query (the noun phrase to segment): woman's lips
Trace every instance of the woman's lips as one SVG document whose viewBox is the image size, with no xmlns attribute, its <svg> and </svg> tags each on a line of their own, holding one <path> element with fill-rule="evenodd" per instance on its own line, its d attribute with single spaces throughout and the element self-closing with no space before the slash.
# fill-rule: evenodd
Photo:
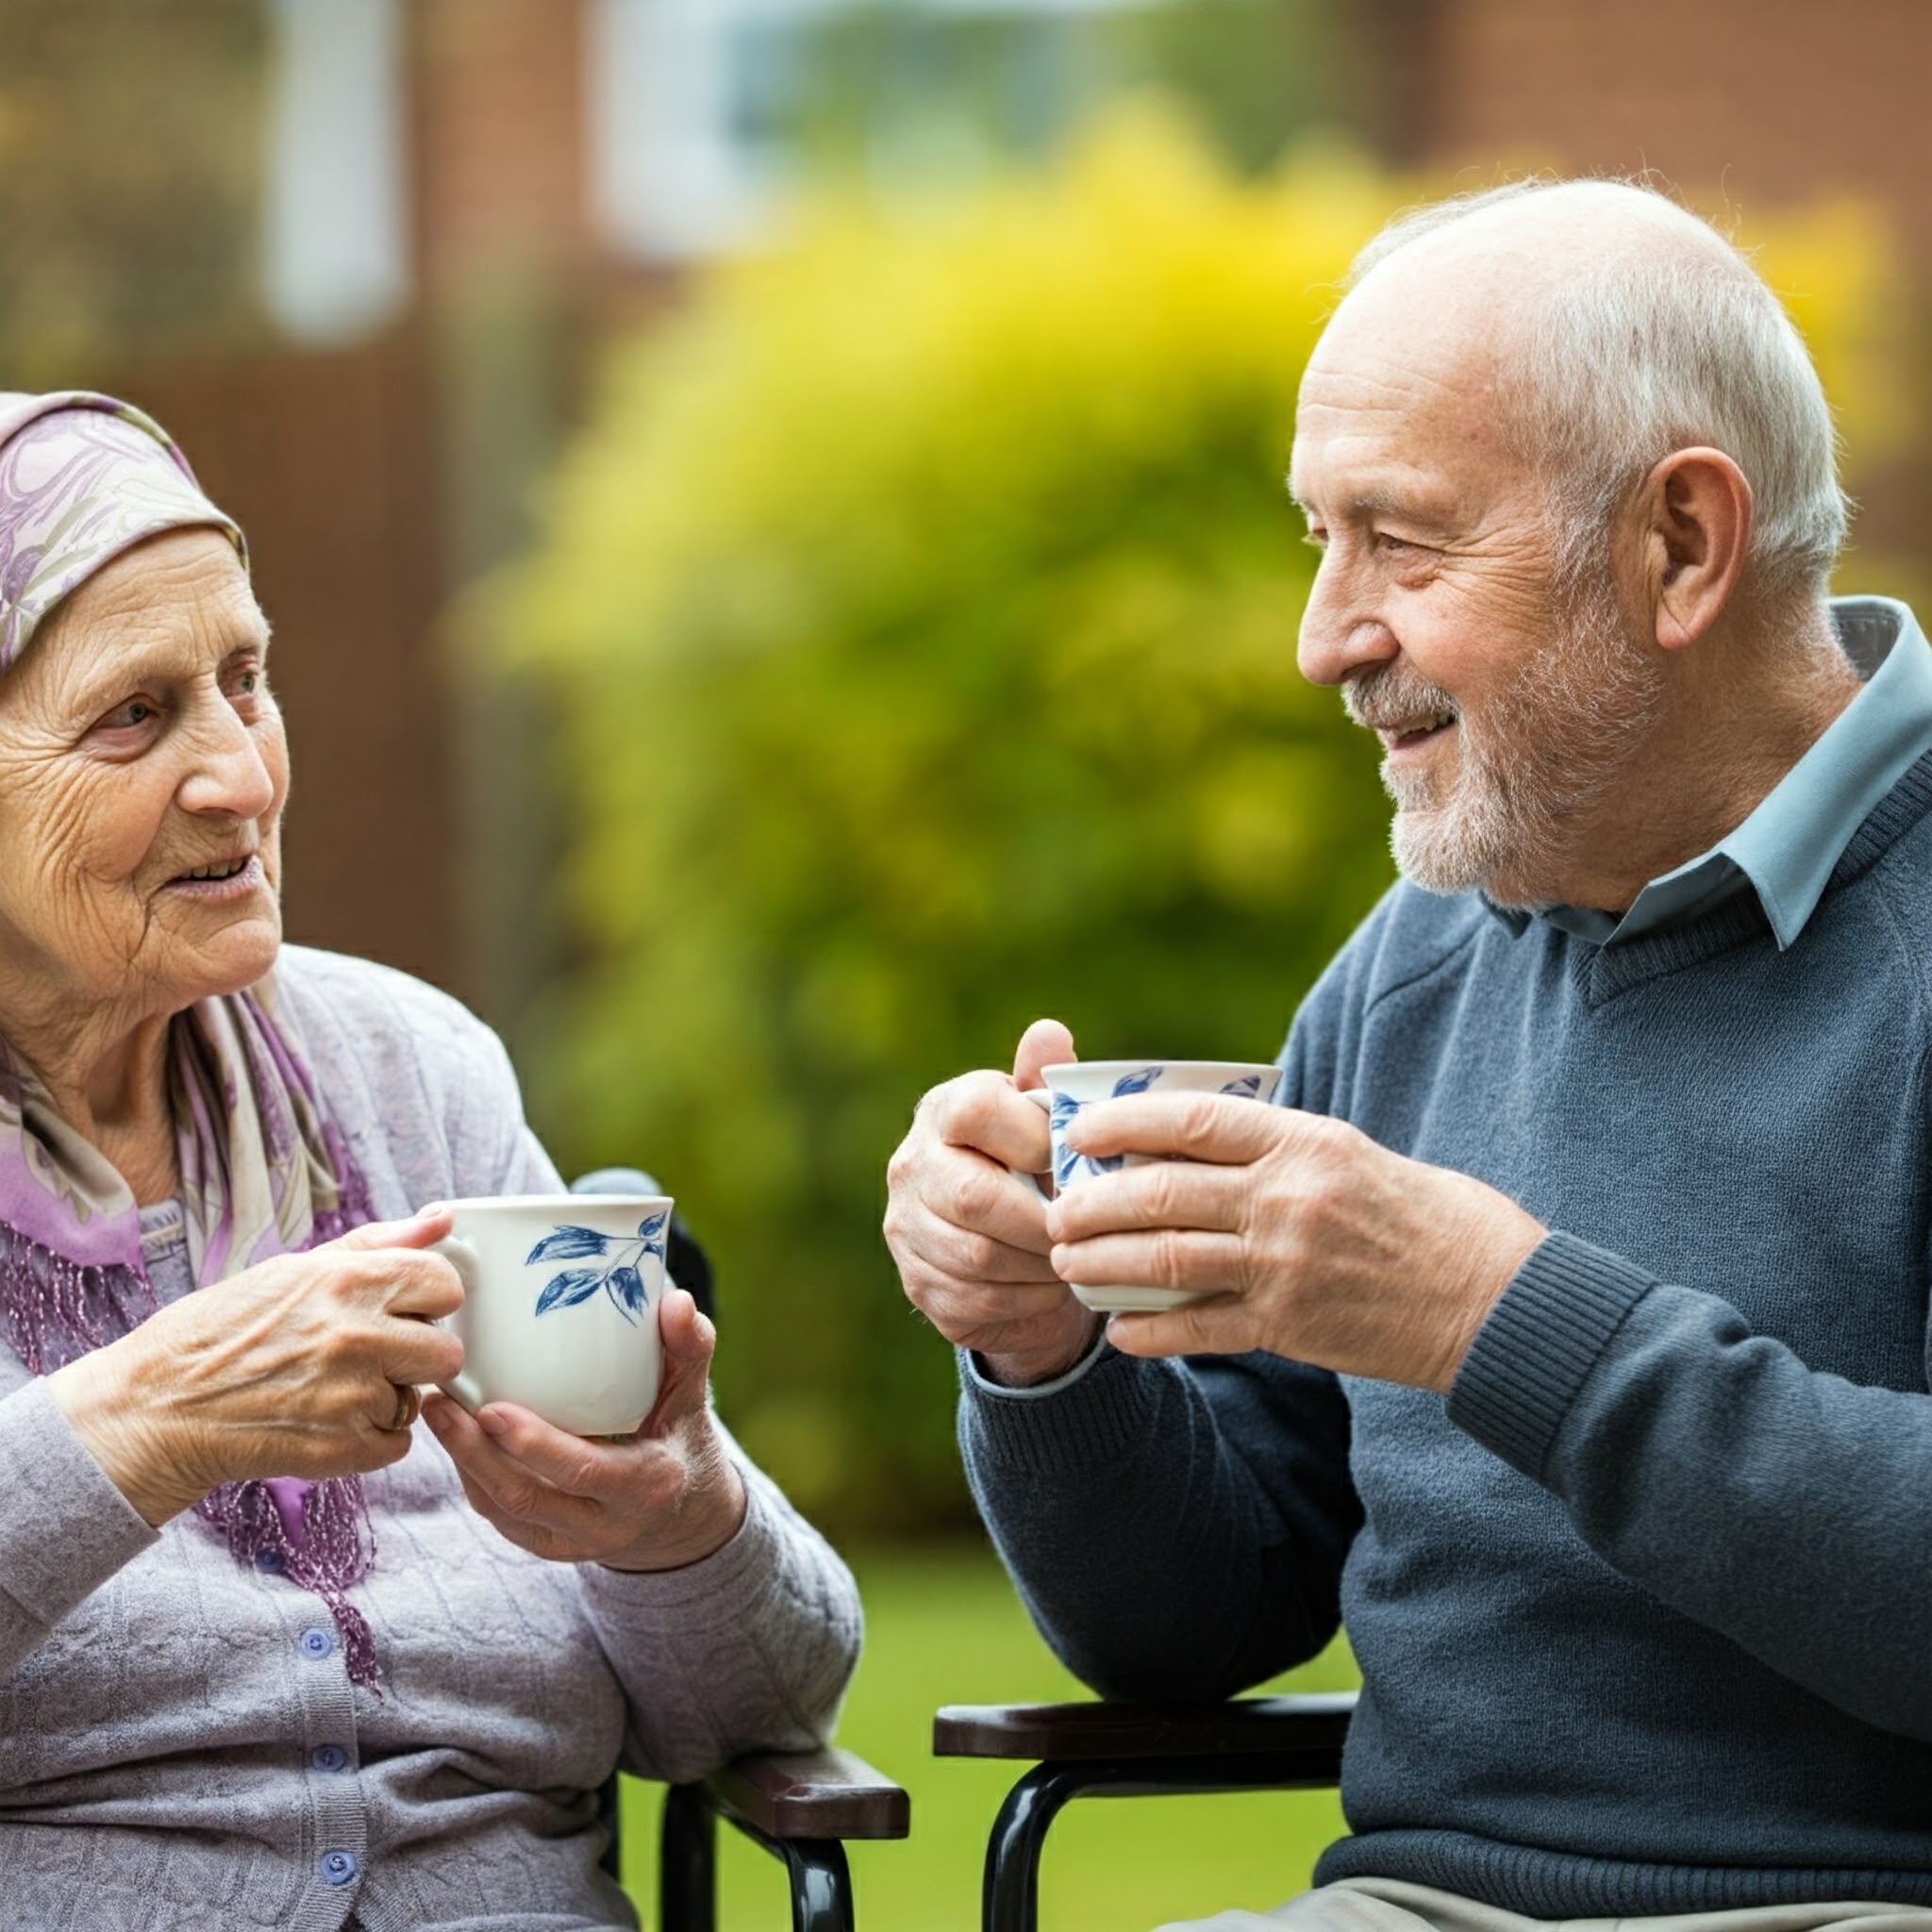
<svg viewBox="0 0 1932 1932">
<path fill-rule="evenodd" d="M 224 876 L 195 877 L 185 874 L 171 880 L 165 890 L 204 903 L 217 903 L 246 898 L 265 885 L 265 874 L 258 855 L 250 855 L 241 862 L 238 869 Z M 212 871 L 211 866 L 196 871 Z"/>
</svg>

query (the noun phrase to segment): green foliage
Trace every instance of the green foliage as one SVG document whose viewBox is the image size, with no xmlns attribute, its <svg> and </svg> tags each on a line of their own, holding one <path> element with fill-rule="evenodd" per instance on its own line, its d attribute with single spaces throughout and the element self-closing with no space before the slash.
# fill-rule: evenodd
<svg viewBox="0 0 1932 1932">
<path fill-rule="evenodd" d="M 919 223 L 858 206 L 828 207 L 784 253 L 720 274 L 677 322 L 618 356 L 602 407 L 555 487 L 542 547 L 516 583 L 503 627 L 517 658 L 556 681 L 576 832 L 569 901 L 589 957 L 525 1041 L 534 1110 L 566 1166 L 621 1155 L 654 1164 L 717 1254 L 724 1292 L 720 1378 L 733 1422 L 807 1506 L 841 1524 L 900 1528 L 959 1509 L 947 1350 L 908 1312 L 877 1233 L 885 1163 L 924 1088 L 969 1066 L 1008 1064 L 1021 1027 L 1042 1011 L 1064 1016 L 1091 1053 L 1272 1054 L 1300 992 L 1386 881 L 1385 812 L 1365 747 L 1294 670 L 1295 623 L 1313 560 L 1282 488 L 1295 385 L 1332 282 L 1384 200 L 1339 174 L 1240 186 L 1164 125 L 1131 117 L 1042 178 L 1018 180 Z"/>
<path fill-rule="evenodd" d="M 575 825 L 567 895 L 583 963 L 519 1037 L 536 1116 L 566 1167 L 632 1158 L 657 1168 L 717 1255 L 724 1290 L 719 1378 L 733 1423 L 806 1507 L 844 1529 L 926 1526 L 959 1512 L 948 1352 L 907 1308 L 877 1232 L 885 1164 L 923 1089 L 967 1067 L 1007 1064 L 1022 1026 L 1041 1012 L 1064 1017 L 1089 1054 L 1270 1055 L 1305 988 L 1387 882 L 1386 816 L 1370 747 L 1294 669 L 1296 622 L 1314 562 L 1282 487 L 1298 375 L 1348 257 L 1398 199 L 1394 187 L 1329 162 L 1242 182 L 1156 116 L 1121 114 L 1053 169 L 937 208 L 829 203 L 779 252 L 718 272 L 672 323 L 617 355 L 600 408 L 551 491 L 543 538 L 498 612 L 510 659 L 552 686 Z"/>
</svg>

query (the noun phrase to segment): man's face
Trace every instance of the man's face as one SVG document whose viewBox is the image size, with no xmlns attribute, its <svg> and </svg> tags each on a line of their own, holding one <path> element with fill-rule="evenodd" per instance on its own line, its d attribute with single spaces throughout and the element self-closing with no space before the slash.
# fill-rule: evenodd
<svg viewBox="0 0 1932 1932">
<path fill-rule="evenodd" d="M 1507 407 L 1493 330 L 1439 273 L 1424 292 L 1394 264 L 1385 265 L 1343 306 L 1312 357 L 1301 391 L 1291 485 L 1323 557 L 1301 628 L 1300 667 L 1313 682 L 1342 685 L 1349 715 L 1382 738 L 1384 782 L 1398 805 L 1392 845 L 1404 874 L 1434 891 L 1483 889 L 1504 904 L 1559 901 L 1588 847 L 1596 811 L 1662 706 L 1660 669 L 1622 606 L 1607 554 L 1579 586 L 1563 583 L 1545 480 L 1509 452 L 1497 433 L 1498 411 Z"/>
</svg>

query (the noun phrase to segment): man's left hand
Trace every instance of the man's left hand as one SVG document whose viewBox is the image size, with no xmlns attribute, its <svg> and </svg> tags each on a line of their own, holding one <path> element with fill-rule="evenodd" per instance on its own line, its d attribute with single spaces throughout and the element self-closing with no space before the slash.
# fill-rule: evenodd
<svg viewBox="0 0 1932 1932">
<path fill-rule="evenodd" d="M 1146 1095 L 1094 1104 L 1068 1127 L 1068 1145 L 1095 1158 L 1129 1153 L 1157 1157 L 1153 1162 L 1084 1177 L 1052 1203 L 1047 1218 L 1055 1271 L 1072 1285 L 1141 1285 L 1196 1291 L 1202 1297 L 1159 1313 L 1112 1316 L 1108 1339 L 1124 1353 L 1145 1356 L 1261 1350 L 1355 1374 L 1446 1391 L 1487 1312 L 1547 1230 L 1507 1197 L 1474 1178 L 1391 1153 L 1350 1125 L 1325 1117 L 1220 1095 Z"/>
<path fill-rule="evenodd" d="M 507 1539 L 540 1557 L 559 1561 L 599 1561 L 613 1569 L 641 1572 L 676 1569 L 714 1553 L 736 1533 L 748 1507 L 744 1484 L 709 1411 L 706 1392 L 716 1331 L 685 1291 L 672 1290 L 658 1307 L 664 1377 L 654 1411 L 634 1436 L 615 1440 L 581 1438 L 558 1429 L 524 1407 L 505 1402 L 487 1404 L 473 1416 L 445 1396 L 432 1396 L 424 1414 L 456 1464 L 469 1500 Z"/>
</svg>

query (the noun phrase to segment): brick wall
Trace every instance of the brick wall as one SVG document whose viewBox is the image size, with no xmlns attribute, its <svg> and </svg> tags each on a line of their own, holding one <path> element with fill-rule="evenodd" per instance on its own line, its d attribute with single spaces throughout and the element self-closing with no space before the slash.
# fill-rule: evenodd
<svg viewBox="0 0 1932 1932">
<path fill-rule="evenodd" d="M 1695 192 L 1721 187 L 1735 204 L 1786 203 L 1850 190 L 1885 201 L 1921 259 L 1932 260 L 1932 8 L 1923 0 L 1707 0 L 1691 7 L 1667 0 L 1449 0 L 1441 14 L 1430 144 L 1433 158 L 1486 175 L 1502 158 L 1595 171 L 1651 167 Z"/>
<path fill-rule="evenodd" d="M 413 0 L 409 17 L 414 106 L 413 154 L 420 267 L 429 300 L 477 272 L 508 266 L 567 273 L 581 266 L 592 252 L 588 217 L 582 9 L 577 0 Z"/>
</svg>

